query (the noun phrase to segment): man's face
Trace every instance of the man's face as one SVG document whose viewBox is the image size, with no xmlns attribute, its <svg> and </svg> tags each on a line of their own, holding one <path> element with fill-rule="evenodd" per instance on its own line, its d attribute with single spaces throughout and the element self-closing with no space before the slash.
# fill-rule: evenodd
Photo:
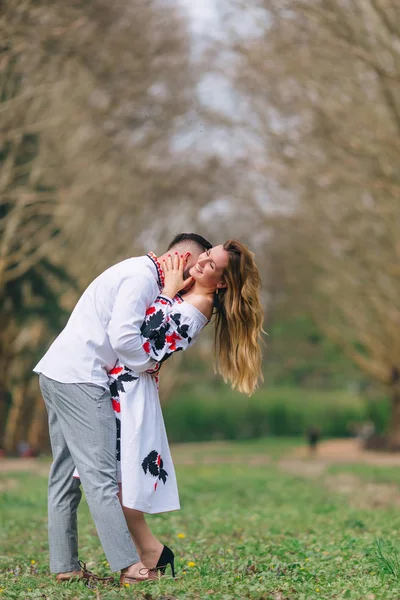
<svg viewBox="0 0 400 600">
<path fill-rule="evenodd" d="M 187 262 L 185 265 L 183 274 L 185 281 L 189 276 L 190 278 L 190 271 L 195 264 L 196 264 L 199 257 L 199 256 L 205 251 L 200 248 L 196 246 L 191 246 L 190 251 L 185 254 L 188 258 L 187 257 Z"/>
</svg>

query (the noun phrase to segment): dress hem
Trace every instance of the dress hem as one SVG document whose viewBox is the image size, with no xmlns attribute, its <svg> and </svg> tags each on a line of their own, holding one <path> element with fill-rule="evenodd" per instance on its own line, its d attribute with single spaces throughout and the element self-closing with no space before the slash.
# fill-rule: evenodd
<svg viewBox="0 0 400 600">
<path fill-rule="evenodd" d="M 171 508 L 167 508 L 160 510 L 153 510 L 149 509 L 149 508 L 145 509 L 142 507 L 138 507 L 138 505 L 133 506 L 129 506 L 123 502 L 122 501 L 122 506 L 130 509 L 137 510 L 146 514 L 160 514 L 164 513 L 177 511 L 181 509 L 180 505 L 177 507 Z"/>
</svg>

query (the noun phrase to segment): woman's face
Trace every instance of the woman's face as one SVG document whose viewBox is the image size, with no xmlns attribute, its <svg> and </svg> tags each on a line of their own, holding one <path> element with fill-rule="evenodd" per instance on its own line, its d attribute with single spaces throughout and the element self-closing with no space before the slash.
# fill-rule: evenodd
<svg viewBox="0 0 400 600">
<path fill-rule="evenodd" d="M 197 262 L 190 270 L 190 275 L 203 286 L 213 288 L 222 287 L 226 287 L 223 281 L 223 273 L 229 262 L 229 254 L 221 245 L 212 248 L 202 253 L 198 258 Z"/>
</svg>

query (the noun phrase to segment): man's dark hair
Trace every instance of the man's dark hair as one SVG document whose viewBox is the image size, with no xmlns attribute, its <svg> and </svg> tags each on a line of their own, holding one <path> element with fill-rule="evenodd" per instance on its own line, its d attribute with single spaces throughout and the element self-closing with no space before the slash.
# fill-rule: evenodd
<svg viewBox="0 0 400 600">
<path fill-rule="evenodd" d="M 205 238 L 200 235 L 193 233 L 178 233 L 173 239 L 169 245 L 167 251 L 174 247 L 182 242 L 192 242 L 196 244 L 205 250 L 208 250 L 212 248 L 212 244 L 205 239 Z"/>
</svg>

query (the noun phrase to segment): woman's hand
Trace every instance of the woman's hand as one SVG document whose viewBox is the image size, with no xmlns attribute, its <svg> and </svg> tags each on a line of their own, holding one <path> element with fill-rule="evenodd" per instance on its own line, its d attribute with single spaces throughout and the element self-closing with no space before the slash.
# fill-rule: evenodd
<svg viewBox="0 0 400 600">
<path fill-rule="evenodd" d="M 183 277 L 184 263 L 183 255 L 177 253 L 173 256 L 169 255 L 167 259 L 163 261 L 162 267 L 164 272 L 165 283 L 162 294 L 172 299 L 180 291 L 187 289 L 193 283 L 194 279 L 190 277 L 184 281 Z"/>
</svg>

